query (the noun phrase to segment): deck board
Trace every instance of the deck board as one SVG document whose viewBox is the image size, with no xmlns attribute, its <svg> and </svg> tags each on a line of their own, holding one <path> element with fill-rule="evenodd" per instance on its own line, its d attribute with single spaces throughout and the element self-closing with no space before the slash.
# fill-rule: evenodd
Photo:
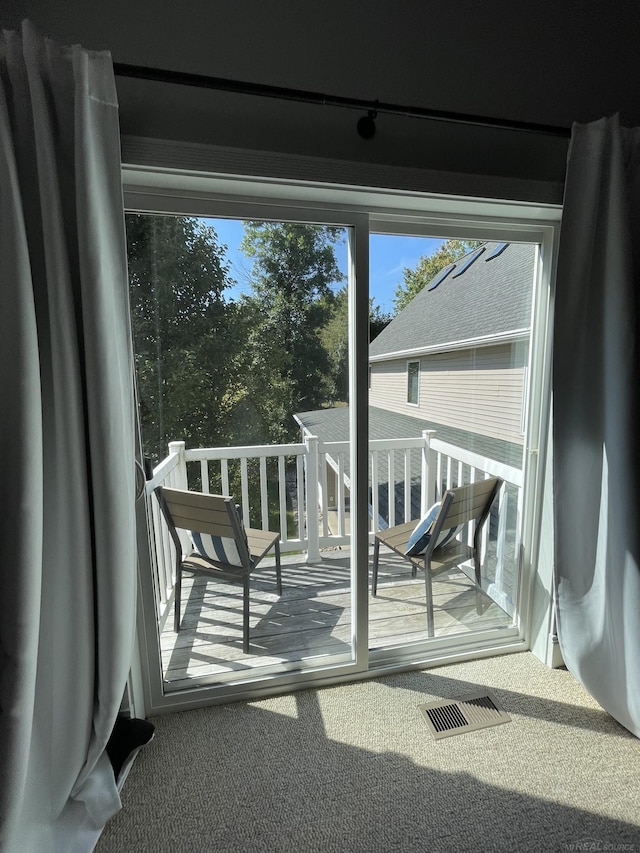
<svg viewBox="0 0 640 853">
<path fill-rule="evenodd" d="M 307 658 L 349 653 L 351 644 L 351 595 L 349 587 L 349 556 L 343 552 L 329 552 L 318 567 L 290 561 L 282 565 L 283 595 L 277 596 L 274 568 L 268 567 L 252 576 L 250 616 L 250 655 L 242 652 L 242 589 L 240 585 L 204 577 L 183 576 L 182 628 L 177 636 L 172 629 L 173 619 L 168 619 L 160 638 L 164 678 L 169 682 L 233 673 L 286 662 L 294 663 Z M 417 641 L 427 637 L 425 587 L 421 571 L 413 580 L 409 564 L 391 552 L 381 548 L 377 597 L 369 596 L 369 632 L 371 649 Z M 510 625 L 512 619 L 482 592 L 482 614 L 476 613 L 476 590 L 469 578 L 458 568 L 433 580 L 435 636 L 439 637 Z"/>
</svg>

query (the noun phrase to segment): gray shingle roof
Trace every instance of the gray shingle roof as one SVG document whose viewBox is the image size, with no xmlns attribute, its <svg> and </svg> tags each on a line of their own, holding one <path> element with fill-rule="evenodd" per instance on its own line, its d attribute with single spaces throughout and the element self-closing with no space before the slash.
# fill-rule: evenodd
<svg viewBox="0 0 640 853">
<path fill-rule="evenodd" d="M 522 466 L 522 445 L 492 438 L 374 407 L 369 407 L 369 435 L 371 439 L 384 439 L 420 437 L 424 429 L 435 429 L 437 437 L 445 441 L 517 468 Z M 349 407 L 328 409 L 299 413 L 295 416 L 312 435 L 317 435 L 323 442 L 346 441 L 349 435 Z M 420 514 L 421 488 L 421 453 L 417 450 L 410 450 L 410 492 L 411 508 L 410 517 L 417 518 Z M 379 515 L 383 518 L 388 518 L 389 487 L 386 460 L 381 458 L 378 464 L 378 497 Z M 403 518 L 405 497 L 403 466 L 397 466 L 392 492 L 396 518 Z M 345 475 L 349 475 L 349 458 L 345 462 Z M 369 493 L 370 513 L 372 508 L 371 483 Z"/>
<path fill-rule="evenodd" d="M 442 440 L 520 469 L 522 462 L 522 445 L 486 436 L 376 407 L 369 406 L 369 439 L 387 439 L 420 437 L 424 429 L 436 430 L 436 437 Z M 295 416 L 312 435 L 316 435 L 323 441 L 328 442 L 349 440 L 349 406 L 299 413 Z"/>
<path fill-rule="evenodd" d="M 370 345 L 370 356 L 380 356 L 497 334 L 503 334 L 530 327 L 535 246 L 527 244 L 508 244 L 502 252 L 491 260 L 486 260 L 500 244 L 488 241 L 476 260 L 460 274 L 456 274 L 473 252 L 456 262 L 455 269 L 430 291 L 428 284 L 383 331 Z"/>
</svg>

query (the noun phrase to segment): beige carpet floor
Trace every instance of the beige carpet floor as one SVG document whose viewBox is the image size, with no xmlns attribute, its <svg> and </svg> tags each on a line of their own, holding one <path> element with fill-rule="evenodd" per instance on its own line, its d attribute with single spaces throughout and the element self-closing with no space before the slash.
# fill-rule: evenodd
<svg viewBox="0 0 640 853">
<path fill-rule="evenodd" d="M 123 790 L 123 810 L 110 821 L 96 849 L 98 853 L 323 853 L 438 853 L 442 851 L 528 851 L 611 850 L 640 851 L 640 742 L 605 713 L 566 670 L 549 670 L 528 652 L 373 679 L 358 683 L 155 717 L 156 737 L 139 755 Z M 457 699 L 486 687 L 511 717 L 510 723 L 434 742 L 417 705 L 441 698 Z"/>
</svg>

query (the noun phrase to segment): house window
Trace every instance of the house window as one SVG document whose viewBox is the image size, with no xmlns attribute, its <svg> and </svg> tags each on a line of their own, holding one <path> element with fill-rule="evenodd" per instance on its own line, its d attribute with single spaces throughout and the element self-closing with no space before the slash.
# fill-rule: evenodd
<svg viewBox="0 0 640 853">
<path fill-rule="evenodd" d="M 411 361 L 407 363 L 407 403 L 414 405 L 418 405 L 419 399 L 419 387 L 420 365 L 420 361 Z"/>
</svg>

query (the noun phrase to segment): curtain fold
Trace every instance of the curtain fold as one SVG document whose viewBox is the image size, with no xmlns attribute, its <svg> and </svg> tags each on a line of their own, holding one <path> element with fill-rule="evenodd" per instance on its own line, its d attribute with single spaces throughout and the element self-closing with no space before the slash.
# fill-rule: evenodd
<svg viewBox="0 0 640 853">
<path fill-rule="evenodd" d="M 638 445 L 640 359 L 638 341 L 640 306 L 640 129 L 622 129 L 616 116 L 573 128 L 568 161 L 558 263 L 554 327 L 553 410 L 556 587 L 559 642 L 567 667 L 612 717 L 640 737 L 640 453 Z"/>
<path fill-rule="evenodd" d="M 135 416 L 117 99 L 110 55 L 55 45 L 24 21 L 21 34 L 4 31 L 0 45 L 0 367 L 3 408 L 0 433 L 4 456 L 1 489 L 0 580 L 2 587 L 0 713 L 0 847 L 12 852 L 91 850 L 101 828 L 121 804 L 105 748 L 116 719 L 131 662 L 135 622 L 134 424 Z"/>
</svg>

